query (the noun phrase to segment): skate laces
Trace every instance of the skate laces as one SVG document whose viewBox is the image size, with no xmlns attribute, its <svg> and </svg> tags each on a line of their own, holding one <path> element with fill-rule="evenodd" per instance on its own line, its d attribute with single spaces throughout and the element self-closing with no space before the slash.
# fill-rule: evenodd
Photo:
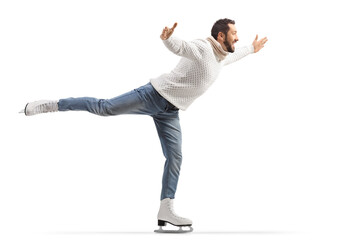
<svg viewBox="0 0 360 240">
<path fill-rule="evenodd" d="M 186 218 L 181 217 L 176 214 L 174 210 L 173 203 L 172 201 L 169 201 L 168 204 L 167 204 L 171 214 L 172 215 L 176 218 L 178 219 L 187 220 Z"/>
<path fill-rule="evenodd" d="M 40 104 L 36 109 L 38 113 L 54 112 L 57 111 L 57 102 L 48 102 L 46 103 Z"/>
</svg>

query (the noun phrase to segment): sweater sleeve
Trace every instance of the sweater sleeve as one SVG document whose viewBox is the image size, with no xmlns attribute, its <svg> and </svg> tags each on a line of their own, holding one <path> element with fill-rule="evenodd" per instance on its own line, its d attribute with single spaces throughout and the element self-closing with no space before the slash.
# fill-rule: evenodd
<svg viewBox="0 0 360 240">
<path fill-rule="evenodd" d="M 252 53 L 254 53 L 254 49 L 253 45 L 248 45 L 250 46 L 245 46 L 239 49 L 236 49 L 234 53 L 230 53 L 224 60 L 223 64 L 224 66 L 232 63 L 237 61 L 246 56 Z"/>
<path fill-rule="evenodd" d="M 164 45 L 172 52 L 177 55 L 191 59 L 197 59 L 201 58 L 201 55 L 198 46 L 193 42 L 187 42 L 176 37 L 172 36 L 166 40 L 163 40 Z"/>
</svg>

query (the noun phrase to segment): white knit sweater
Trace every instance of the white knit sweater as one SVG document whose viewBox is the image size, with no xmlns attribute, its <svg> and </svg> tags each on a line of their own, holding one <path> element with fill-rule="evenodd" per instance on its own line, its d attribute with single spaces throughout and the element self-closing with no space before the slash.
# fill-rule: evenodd
<svg viewBox="0 0 360 240">
<path fill-rule="evenodd" d="M 253 46 L 251 45 L 236 49 L 234 53 L 229 53 L 227 57 L 222 61 L 217 59 L 213 51 L 211 44 L 207 40 L 199 39 L 188 42 L 172 36 L 163 42 L 166 47 L 173 53 L 182 57 L 176 67 L 169 73 L 164 74 L 150 81 L 153 86 L 159 93 L 163 97 L 178 108 L 185 111 L 193 101 L 200 96 L 211 86 L 218 76 L 222 67 L 226 65 L 234 62 L 254 52 Z"/>
</svg>

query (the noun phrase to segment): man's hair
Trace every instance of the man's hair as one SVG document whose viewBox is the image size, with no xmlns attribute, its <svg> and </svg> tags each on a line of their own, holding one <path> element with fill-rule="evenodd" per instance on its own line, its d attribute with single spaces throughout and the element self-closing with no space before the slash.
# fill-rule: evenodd
<svg viewBox="0 0 360 240">
<path fill-rule="evenodd" d="M 211 35 L 217 40 L 217 39 L 219 32 L 221 32 L 225 34 L 225 36 L 226 36 L 230 28 L 228 25 L 229 24 L 235 24 L 235 21 L 230 19 L 224 18 L 225 19 L 221 19 L 215 22 L 213 26 L 211 31 Z"/>
</svg>

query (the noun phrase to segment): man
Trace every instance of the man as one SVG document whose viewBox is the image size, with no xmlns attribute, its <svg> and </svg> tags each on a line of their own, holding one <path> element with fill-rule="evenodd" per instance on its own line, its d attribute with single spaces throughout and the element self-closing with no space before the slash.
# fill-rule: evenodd
<svg viewBox="0 0 360 240">
<path fill-rule="evenodd" d="M 172 36 L 177 24 L 176 22 L 172 28 L 165 27 L 160 36 L 165 46 L 175 54 L 181 56 L 180 62 L 172 72 L 161 75 L 157 78 L 151 79 L 149 83 L 132 91 L 111 99 L 97 99 L 88 97 L 61 99 L 57 101 L 51 101 L 45 100 L 28 103 L 23 111 L 28 116 L 48 112 L 77 110 L 84 111 L 103 116 L 108 116 L 124 114 L 139 114 L 151 116 L 155 122 L 164 155 L 166 159 L 162 180 L 162 186 L 160 208 L 158 214 L 158 224 L 160 228 L 159 232 L 169 232 L 161 228 L 167 223 L 180 227 L 180 232 L 184 232 L 181 227 L 188 226 L 192 232 L 192 221 L 178 216 L 173 209 L 173 201 L 177 187 L 182 159 L 181 145 L 182 139 L 179 117 L 179 109 L 186 110 L 194 100 L 203 94 L 214 82 L 220 72 L 221 68 L 263 48 L 268 38 L 259 39 L 257 35 L 252 44 L 235 50 L 235 44 L 238 40 L 235 21 L 226 18 L 216 21 L 212 28 L 211 36 L 204 40 L 200 39 L 188 42 Z"/>
</svg>

